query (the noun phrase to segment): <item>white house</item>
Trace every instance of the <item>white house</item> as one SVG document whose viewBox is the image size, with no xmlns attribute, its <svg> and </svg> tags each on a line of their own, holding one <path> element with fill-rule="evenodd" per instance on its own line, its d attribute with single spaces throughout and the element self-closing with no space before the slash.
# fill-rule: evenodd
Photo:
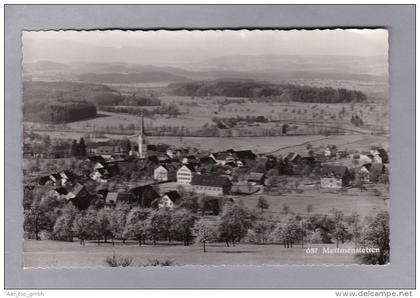
<svg viewBox="0 0 420 298">
<path fill-rule="evenodd" d="M 154 179 L 157 181 L 168 181 L 175 180 L 177 176 L 177 172 L 176 171 L 173 167 L 166 165 L 159 165 L 154 171 Z"/>
<path fill-rule="evenodd" d="M 159 201 L 158 204 L 158 208 L 160 209 L 164 208 L 173 209 L 175 204 L 180 201 L 181 197 L 177 191 L 170 191 L 166 193 L 165 193 Z"/>
<path fill-rule="evenodd" d="M 183 185 L 191 184 L 192 179 L 195 172 L 195 170 L 192 166 L 188 165 L 183 165 L 177 172 L 177 183 L 180 184 L 185 184 Z"/>
</svg>

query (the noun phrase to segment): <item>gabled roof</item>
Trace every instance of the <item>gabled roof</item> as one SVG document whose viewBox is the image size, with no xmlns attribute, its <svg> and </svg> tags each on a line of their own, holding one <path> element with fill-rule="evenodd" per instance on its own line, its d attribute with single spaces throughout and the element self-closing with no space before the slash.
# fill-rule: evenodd
<svg viewBox="0 0 420 298">
<path fill-rule="evenodd" d="M 78 177 L 73 173 L 73 172 L 65 170 L 65 171 L 60 172 L 59 174 L 60 174 L 62 178 L 66 178 L 70 179 Z"/>
<path fill-rule="evenodd" d="M 325 165 L 322 167 L 321 174 L 323 176 L 333 175 L 338 178 L 341 178 L 348 174 L 348 169 L 346 166 L 334 165 Z"/>
<path fill-rule="evenodd" d="M 95 163 L 99 163 L 98 162 L 104 165 L 106 164 L 106 160 L 101 156 L 92 156 L 88 157 L 89 160 Z"/>
<path fill-rule="evenodd" d="M 148 144 L 150 145 L 147 145 L 147 150 L 150 151 L 157 151 L 157 146 L 152 144 Z"/>
<path fill-rule="evenodd" d="M 132 196 L 131 193 L 127 192 L 108 192 L 107 196 L 106 197 L 106 201 L 105 201 L 107 204 L 114 203 L 121 201 L 125 202 L 129 202 L 132 200 Z"/>
<path fill-rule="evenodd" d="M 255 154 L 250 150 L 241 150 L 239 151 L 235 151 L 234 154 L 238 159 L 249 159 L 253 160 L 258 156 Z"/>
<path fill-rule="evenodd" d="M 62 178 L 62 176 L 58 173 L 56 173 L 51 175 L 49 175 L 57 180 L 61 180 Z"/>
<path fill-rule="evenodd" d="M 68 193 L 67 189 L 63 187 L 58 187 L 60 188 L 56 188 L 55 190 L 58 194 L 63 195 L 67 195 Z"/>
<path fill-rule="evenodd" d="M 208 157 L 202 157 L 199 159 L 199 163 L 204 164 L 215 164 L 216 162 L 213 158 L 206 156 Z"/>
<path fill-rule="evenodd" d="M 193 185 L 210 186 L 217 187 L 221 187 L 230 186 L 231 184 L 230 180 L 226 177 L 222 176 L 210 175 L 194 175 L 191 184 Z"/>
<path fill-rule="evenodd" d="M 41 185 L 45 185 L 48 181 L 52 181 L 50 177 L 51 176 L 42 176 L 44 177 L 40 177 L 38 183 Z"/>
<path fill-rule="evenodd" d="M 195 172 L 196 171 L 193 165 L 189 164 L 185 164 L 179 169 L 178 170 L 178 171 L 184 167 L 188 168 L 191 172 Z"/>
<path fill-rule="evenodd" d="M 181 195 L 176 191 L 170 191 L 165 193 L 163 193 L 165 194 L 161 197 L 168 196 L 170 200 L 171 198 L 171 201 L 175 203 L 181 199 Z"/>
<path fill-rule="evenodd" d="M 74 185 L 72 189 L 70 189 L 70 191 L 68 192 L 70 192 L 76 196 L 77 197 L 82 191 L 85 187 L 82 185 L 78 183 Z"/>
<path fill-rule="evenodd" d="M 130 189 L 130 192 L 137 196 L 141 196 L 142 195 L 144 191 L 149 190 L 153 190 L 154 192 L 154 189 L 151 184 L 147 184 L 147 185 L 138 186 Z"/>
<path fill-rule="evenodd" d="M 217 153 L 212 153 L 216 160 L 225 160 L 230 157 L 233 157 L 231 153 L 229 152 L 215 152 Z"/>
<path fill-rule="evenodd" d="M 293 162 L 297 160 L 297 159 L 301 157 L 298 153 L 294 152 L 290 152 L 284 159 L 289 162 Z"/>
<path fill-rule="evenodd" d="M 173 165 L 169 164 L 160 164 L 159 166 L 154 169 L 157 170 L 157 169 L 162 167 L 163 168 L 168 171 L 176 171 L 176 169 Z"/>
</svg>

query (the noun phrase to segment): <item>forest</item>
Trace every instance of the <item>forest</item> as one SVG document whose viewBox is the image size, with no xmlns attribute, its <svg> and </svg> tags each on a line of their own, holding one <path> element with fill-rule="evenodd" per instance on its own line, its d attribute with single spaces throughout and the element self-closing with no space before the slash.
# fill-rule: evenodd
<svg viewBox="0 0 420 298">
<path fill-rule="evenodd" d="M 52 82 L 28 81 L 23 83 L 23 116 L 25 121 L 29 121 L 56 124 L 71 122 L 96 117 L 97 106 L 108 107 L 121 105 L 124 106 L 160 106 L 162 101 L 149 94 L 138 94 L 122 95 L 117 91 L 104 85 L 69 82 Z"/>
<path fill-rule="evenodd" d="M 242 97 L 250 98 L 273 97 L 279 101 L 286 101 L 330 103 L 345 103 L 367 101 L 366 95 L 360 91 L 354 90 L 350 90 L 342 88 L 336 89 L 328 87 L 313 87 L 287 84 L 281 85 L 252 81 L 242 81 L 236 80 L 234 81 L 193 82 L 191 83 L 176 83 L 168 85 L 169 93 L 180 96 L 202 97 L 211 96 Z"/>
</svg>

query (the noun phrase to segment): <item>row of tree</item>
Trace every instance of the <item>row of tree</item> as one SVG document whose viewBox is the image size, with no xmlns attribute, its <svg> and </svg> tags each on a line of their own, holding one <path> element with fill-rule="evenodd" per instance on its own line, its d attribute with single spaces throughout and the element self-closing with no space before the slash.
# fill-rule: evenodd
<svg viewBox="0 0 420 298">
<path fill-rule="evenodd" d="M 78 238 L 82 246 L 86 240 L 95 240 L 99 243 L 117 240 L 124 242 L 130 239 L 136 240 L 139 245 L 150 243 L 154 245 L 159 241 L 181 241 L 186 246 L 190 245 L 194 240 L 202 244 L 204 253 L 207 249 L 206 244 L 213 242 L 224 242 L 228 246 L 233 246 L 242 241 L 250 243 L 268 243 L 281 244 L 286 248 L 313 243 L 335 243 L 338 249 L 340 243 L 352 241 L 356 247 L 372 247 L 381 249 L 378 254 L 366 254 L 358 256 L 365 263 L 374 263 L 383 264 L 389 261 L 389 216 L 387 212 L 382 212 L 373 217 L 368 217 L 362 222 L 358 214 L 354 213 L 350 216 L 345 216 L 343 212 L 335 209 L 324 215 L 311 214 L 308 208 L 308 216 L 296 215 L 290 209 L 285 207 L 280 217 L 276 219 L 268 218 L 264 212 L 269 205 L 261 198 L 256 206 L 261 211 L 245 209 L 241 203 L 226 202 L 219 217 L 206 217 L 192 211 L 187 205 L 173 210 L 164 208 L 156 210 L 123 203 L 118 203 L 114 209 L 98 208 L 94 203 L 87 210 L 81 211 L 77 210 L 71 203 L 66 203 L 48 196 L 44 193 L 26 201 L 24 227 L 27 238 L 37 239 L 44 238 L 65 241 L 73 241 L 74 237 Z"/>
<path fill-rule="evenodd" d="M 178 83 L 169 85 L 169 92 L 176 95 L 183 96 L 201 97 L 212 96 L 240 97 L 253 98 L 258 98 L 271 97 L 279 101 L 317 102 L 328 103 L 345 103 L 367 101 L 366 95 L 360 91 L 341 88 L 335 89 L 328 87 L 315 87 L 289 84 L 279 85 L 253 81 L 243 81 L 237 80 L 235 81 L 224 81 L 198 82 Z"/>
</svg>

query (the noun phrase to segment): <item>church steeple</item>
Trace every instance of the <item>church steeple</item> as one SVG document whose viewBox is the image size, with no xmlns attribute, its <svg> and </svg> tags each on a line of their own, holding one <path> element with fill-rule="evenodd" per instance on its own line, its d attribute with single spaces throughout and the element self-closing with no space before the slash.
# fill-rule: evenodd
<svg viewBox="0 0 420 298">
<path fill-rule="evenodd" d="M 140 131 L 138 137 L 138 148 L 139 158 L 145 158 L 147 153 L 147 140 L 145 132 L 144 123 L 144 118 L 143 111 L 141 111 L 139 116 L 140 116 L 141 121 L 140 126 Z"/>
</svg>

